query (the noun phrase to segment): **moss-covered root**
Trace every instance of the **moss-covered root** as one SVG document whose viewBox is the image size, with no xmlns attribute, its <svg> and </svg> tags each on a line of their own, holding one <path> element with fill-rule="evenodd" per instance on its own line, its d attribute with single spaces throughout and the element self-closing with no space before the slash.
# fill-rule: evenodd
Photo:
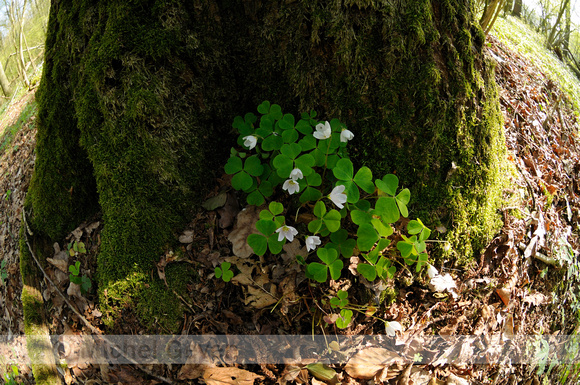
<svg viewBox="0 0 580 385">
<path fill-rule="evenodd" d="M 20 269 L 23 283 L 22 298 L 25 333 L 27 337 L 27 348 L 29 356 L 31 360 L 32 371 L 36 384 L 47 385 L 51 385 L 62 384 L 56 368 L 55 360 L 49 336 L 49 331 L 46 322 L 43 299 L 40 290 L 40 282 L 36 274 L 36 267 L 27 246 L 23 226 L 20 231 Z"/>
</svg>

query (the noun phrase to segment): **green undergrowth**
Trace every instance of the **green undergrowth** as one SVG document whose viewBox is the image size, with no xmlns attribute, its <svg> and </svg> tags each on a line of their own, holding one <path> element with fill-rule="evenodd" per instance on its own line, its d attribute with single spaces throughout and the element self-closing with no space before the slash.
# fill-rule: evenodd
<svg viewBox="0 0 580 385">
<path fill-rule="evenodd" d="M 580 81 L 566 65 L 555 56 L 555 54 L 545 48 L 545 36 L 536 32 L 522 20 L 509 16 L 506 18 L 498 18 L 491 33 L 498 38 L 511 49 L 521 54 L 544 73 L 553 81 L 558 83 L 562 89 L 570 98 L 577 112 L 580 113 Z"/>
<path fill-rule="evenodd" d="M 35 101 L 30 101 L 26 106 L 21 113 L 18 119 L 15 123 L 10 126 L 6 127 L 2 133 L 0 133 L 0 156 L 9 148 L 11 147 L 13 141 L 16 134 L 30 119 L 33 116 L 37 113 L 37 105 Z"/>
<path fill-rule="evenodd" d="M 153 275 L 136 272 L 108 286 L 106 294 L 101 296 L 100 308 L 103 312 L 103 321 L 109 330 L 116 330 L 127 320 L 118 315 L 128 312 L 136 316 L 139 323 L 140 330 L 152 333 L 178 333 L 182 323 L 186 306 L 177 295 L 181 296 L 184 300 L 189 297 L 188 285 L 199 280 L 196 271 L 192 266 L 181 263 L 169 264 L 165 269 L 166 285 L 164 281 L 158 278 L 157 273 Z"/>
</svg>

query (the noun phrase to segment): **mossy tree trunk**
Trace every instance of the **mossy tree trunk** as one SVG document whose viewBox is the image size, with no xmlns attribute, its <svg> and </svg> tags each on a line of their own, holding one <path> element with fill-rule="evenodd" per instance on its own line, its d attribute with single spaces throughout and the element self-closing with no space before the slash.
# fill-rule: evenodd
<svg viewBox="0 0 580 385">
<path fill-rule="evenodd" d="M 98 274 L 101 299 L 127 284 L 128 275 L 147 282 L 153 263 L 171 240 L 173 232 L 183 223 L 199 194 L 219 173 L 235 137 L 230 129 L 233 116 L 251 111 L 263 100 L 269 100 L 294 113 L 315 109 L 323 119 L 340 118 L 356 135 L 351 156 L 377 173 L 395 172 L 413 193 L 415 211 L 432 223 L 445 223 L 457 257 L 470 257 L 498 227 L 496 212 L 501 190 L 501 164 L 504 148 L 498 102 L 491 66 L 483 55 L 484 36 L 473 16 L 469 0 L 299 1 L 168 0 L 126 1 L 53 0 L 48 30 L 44 76 L 37 96 L 40 110 L 36 169 L 28 197 L 34 228 L 56 240 L 96 210 L 102 210 L 105 224 Z"/>
</svg>

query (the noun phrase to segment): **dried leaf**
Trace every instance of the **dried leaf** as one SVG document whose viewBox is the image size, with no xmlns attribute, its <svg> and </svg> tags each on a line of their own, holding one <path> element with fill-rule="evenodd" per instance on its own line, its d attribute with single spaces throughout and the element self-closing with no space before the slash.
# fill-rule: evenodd
<svg viewBox="0 0 580 385">
<path fill-rule="evenodd" d="M 241 272 L 233 277 L 231 281 L 232 283 L 242 285 L 253 285 L 254 281 L 252 277 L 253 272 L 256 266 L 256 262 L 250 259 L 241 259 L 237 257 L 229 257 L 224 260 L 234 266 Z"/>
<path fill-rule="evenodd" d="M 382 369 L 398 362 L 403 363 L 404 361 L 399 355 L 394 352 L 381 348 L 368 348 L 359 352 L 349 360 L 344 369 L 351 377 L 359 379 L 371 379 Z"/>
<path fill-rule="evenodd" d="M 225 203 L 224 207 L 217 210 L 218 214 L 220 215 L 219 224 L 220 228 L 226 228 L 231 226 L 234 222 L 235 217 L 240 212 L 239 207 L 238 200 L 236 195 L 233 191 L 229 191 L 227 195 L 227 199 Z"/>
<path fill-rule="evenodd" d="M 46 258 L 47 261 L 54 266 L 64 273 L 68 273 L 68 262 L 67 260 L 52 258 Z"/>
<path fill-rule="evenodd" d="M 185 230 L 179 237 L 179 242 L 183 244 L 188 244 L 193 242 L 194 238 L 194 232 L 191 230 Z"/>
<path fill-rule="evenodd" d="M 450 373 L 447 379 L 445 384 L 448 385 L 468 385 L 471 383 L 470 382 L 462 378 L 457 376 L 452 373 Z"/>
<path fill-rule="evenodd" d="M 504 304 L 505 306 L 509 306 L 511 294 L 511 290 L 504 288 L 499 288 L 501 289 L 496 289 L 496 292 Z"/>
<path fill-rule="evenodd" d="M 215 367 L 206 369 L 203 374 L 203 378 L 208 385 L 223 385 L 227 384 L 236 385 L 253 385 L 255 379 L 262 380 L 264 377 L 251 372 L 233 367 Z"/>
<path fill-rule="evenodd" d="M 277 290 L 276 285 L 269 283 L 269 278 L 265 274 L 261 274 L 254 280 L 255 284 L 251 286 L 247 286 L 247 294 L 245 299 L 243 300 L 244 304 L 252 307 L 257 309 L 261 309 L 269 306 L 275 304 L 278 300 L 276 293 Z M 266 288 L 266 284 L 269 284 L 269 289 Z"/>
<path fill-rule="evenodd" d="M 227 192 L 224 191 L 217 195 L 208 199 L 204 202 L 202 203 L 202 207 L 207 210 L 209 211 L 214 210 L 218 208 L 223 206 L 226 202 L 227 198 Z"/>
<path fill-rule="evenodd" d="M 247 258 L 253 254 L 253 249 L 247 244 L 247 237 L 251 234 L 259 234 L 259 232 L 256 228 L 255 224 L 259 218 L 259 214 L 262 209 L 255 206 L 249 206 L 237 215 L 236 223 L 232 232 L 228 235 L 228 239 L 232 244 L 234 254 L 240 258 Z"/>
<path fill-rule="evenodd" d="M 414 385 L 428 385 L 430 381 L 433 376 L 423 368 L 415 366 L 412 368 L 412 372 L 410 378 L 410 382 Z"/>
<path fill-rule="evenodd" d="M 214 363 L 200 347 L 199 345 L 194 342 L 190 344 L 191 353 L 186 362 L 179 371 L 178 376 L 178 380 L 188 380 L 200 378 L 208 368 L 215 367 Z"/>
<path fill-rule="evenodd" d="M 523 298 L 523 302 L 526 302 L 537 306 L 550 303 L 550 298 L 541 293 L 537 292 L 533 293 L 531 293 L 527 295 Z"/>
</svg>

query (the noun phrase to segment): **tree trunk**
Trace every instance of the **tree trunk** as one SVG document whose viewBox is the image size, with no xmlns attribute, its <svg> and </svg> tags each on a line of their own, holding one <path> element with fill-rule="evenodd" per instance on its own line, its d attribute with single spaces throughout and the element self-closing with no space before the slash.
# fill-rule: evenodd
<svg viewBox="0 0 580 385">
<path fill-rule="evenodd" d="M 547 48 L 552 49 L 554 46 L 555 41 L 556 33 L 559 29 L 560 23 L 563 15 L 566 9 L 569 5 L 570 0 L 564 0 L 562 4 L 556 20 L 550 31 L 550 33 L 547 39 L 546 44 Z"/>
<path fill-rule="evenodd" d="M 522 4 L 522 0 L 515 0 L 514 5 L 512 12 L 512 16 L 518 17 L 521 18 Z"/>
<path fill-rule="evenodd" d="M 103 307 L 112 293 L 122 296 L 129 277 L 137 277 L 144 294 L 150 285 L 149 271 L 173 237 L 173 231 L 185 222 L 193 203 L 220 173 L 235 139 L 229 130 L 233 116 L 252 111 L 265 99 L 296 113 L 315 109 L 323 119 L 339 118 L 356 134 L 351 157 L 361 165 L 367 165 L 378 175 L 395 171 L 404 186 L 413 189 L 412 216 L 420 215 L 431 223 L 444 223 L 450 230 L 447 238 L 453 246 L 446 252 L 456 259 L 469 258 L 480 250 L 500 224 L 496 212 L 502 189 L 504 142 L 499 106 L 492 68 L 482 52 L 485 38 L 466 0 L 435 1 L 417 0 L 376 5 L 367 1 L 353 0 L 346 5 L 324 2 L 201 0 L 197 1 L 153 0 L 138 3 L 53 0 L 49 23 L 43 79 L 38 92 L 39 120 L 36 169 L 27 198 L 35 228 L 57 240 L 99 207 L 105 224 L 98 263 L 99 290 Z"/>
<path fill-rule="evenodd" d="M 1 86 L 3 92 L 6 97 L 11 97 L 13 93 L 13 90 L 8 79 L 3 67 L 1 63 L 0 64 L 0 88 Z"/>
</svg>

